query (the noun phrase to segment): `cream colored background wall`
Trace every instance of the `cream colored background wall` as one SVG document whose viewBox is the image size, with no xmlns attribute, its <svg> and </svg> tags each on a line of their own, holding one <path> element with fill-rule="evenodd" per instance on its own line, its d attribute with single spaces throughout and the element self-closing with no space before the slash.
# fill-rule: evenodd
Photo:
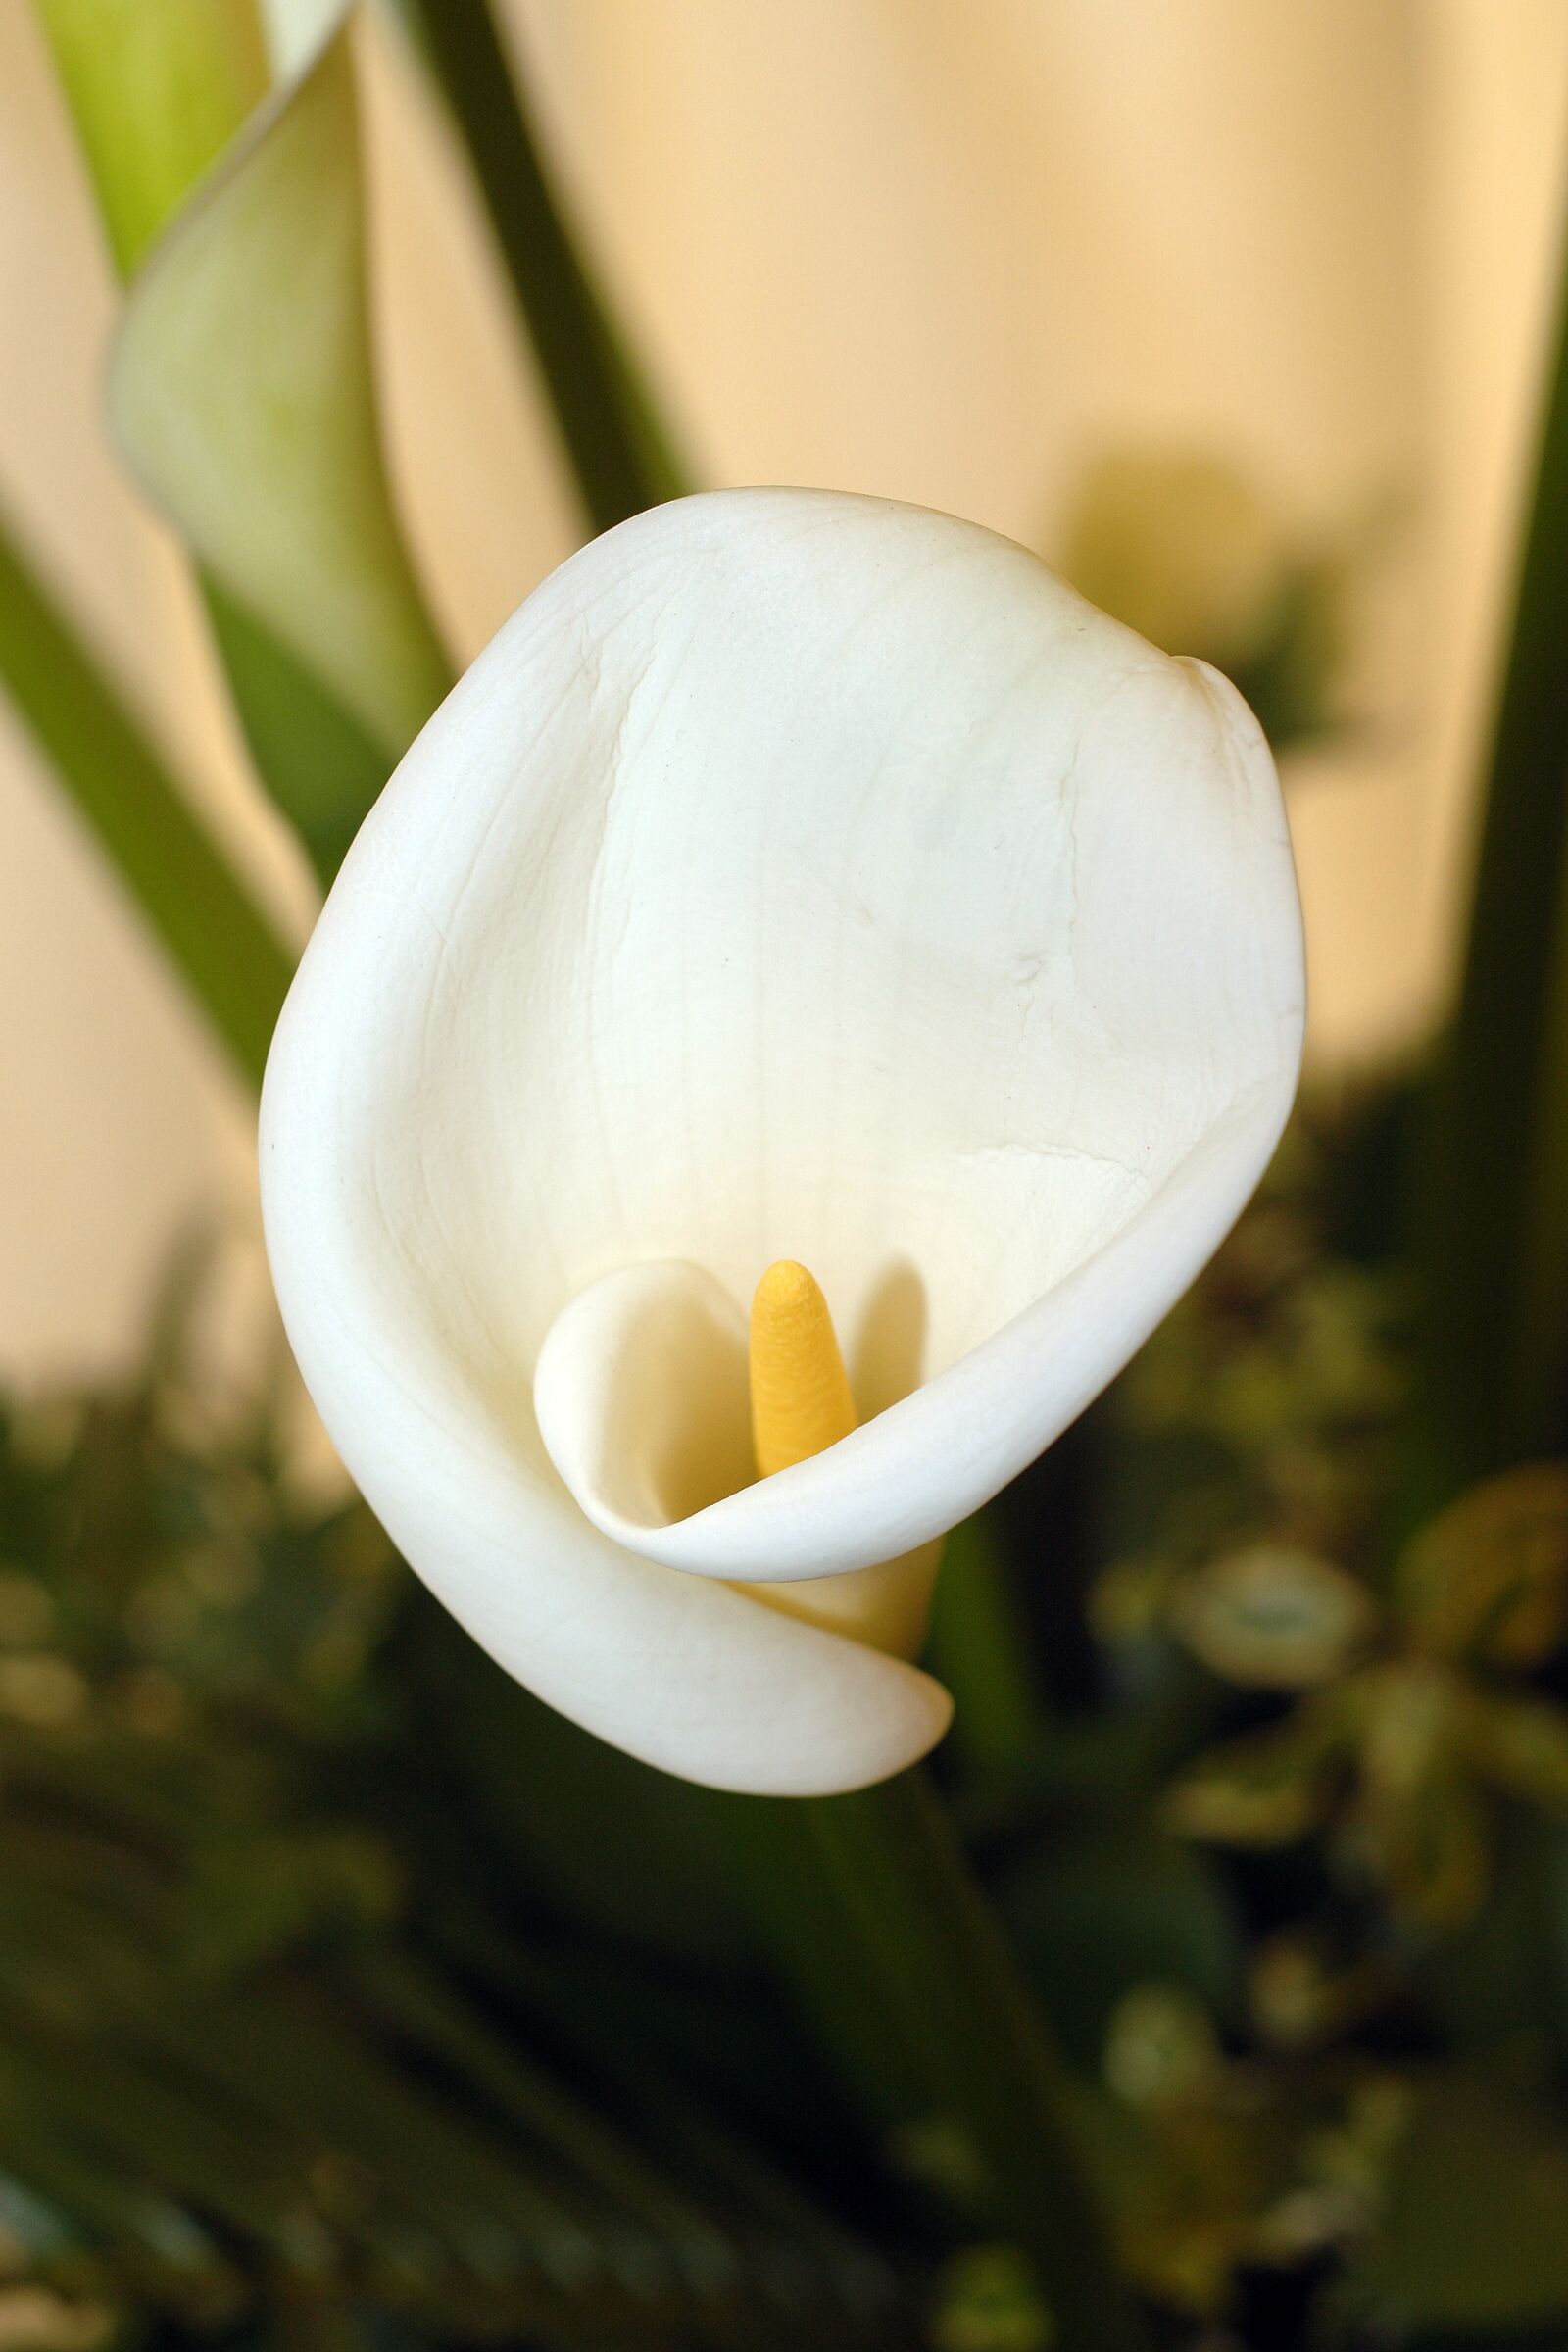
<svg viewBox="0 0 1568 2352">
<path fill-rule="evenodd" d="M 1315 1050 L 1332 1059 L 1371 1054 L 1418 1030 L 1442 991 L 1465 832 L 1466 785 L 1529 417 L 1568 136 L 1568 9 L 1561 0 L 514 0 L 513 14 L 564 178 L 707 479 L 838 483 L 955 509 L 1050 549 L 1082 462 L 1110 442 L 1210 444 L 1250 464 L 1307 523 L 1354 516 L 1393 495 L 1411 516 L 1375 645 L 1383 722 L 1377 737 L 1293 785 L 1313 959 Z M 250 1114 L 9 719 L 0 717 L 0 1370 L 109 1361 L 128 1345 L 160 1255 L 180 1221 L 217 1199 L 248 1211 Z M 113 301 L 64 122 L 24 0 L 0 0 L 0 489 L 294 926 L 309 922 L 310 889 L 245 780 L 175 560 L 117 478 L 96 430 L 94 379 Z M 457 649 L 467 655 L 570 543 L 573 522 L 488 253 L 469 233 L 455 161 L 389 43 L 368 61 L 392 441 L 413 527 Z"/>
</svg>

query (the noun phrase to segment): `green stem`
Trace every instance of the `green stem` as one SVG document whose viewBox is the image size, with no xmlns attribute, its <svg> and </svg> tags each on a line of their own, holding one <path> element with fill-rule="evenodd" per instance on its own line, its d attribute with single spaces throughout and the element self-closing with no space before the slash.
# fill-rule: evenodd
<svg viewBox="0 0 1568 2352">
<path fill-rule="evenodd" d="M 1515 609 L 1500 682 L 1460 998 L 1438 1074 L 1422 1182 L 1423 1386 L 1412 1500 L 1430 1508 L 1478 1476 L 1562 1446 L 1568 1314 L 1568 1199 L 1560 1165 L 1568 1123 L 1568 280 L 1565 285 Z"/>
<path fill-rule="evenodd" d="M 270 1037 L 291 977 L 294 959 L 208 832 L 126 705 L 101 673 L 0 523 L 0 682 L 243 1074 L 259 1085 Z"/>
<path fill-rule="evenodd" d="M 992 1512 L 982 1512 L 949 1533 L 936 1589 L 925 1664 L 954 1695 L 955 1713 L 951 1750 L 979 1780 L 994 1780 L 1013 1770 L 1028 1747 L 1037 1720 L 1037 1704 L 1024 1661 L 1027 1654 Z"/>
<path fill-rule="evenodd" d="M 1055 2323 L 1057 2352 L 1139 2352 L 1148 2338 L 1131 2295 L 1116 2267 L 1107 2225 L 1092 2190 L 1070 2119 L 1070 2087 L 1017 1962 L 974 1878 L 929 1778 L 917 1768 L 876 1788 L 833 1799 L 770 1802 L 769 1860 L 794 1882 L 783 1890 L 806 1917 L 821 1964 L 837 1973 L 837 2006 L 852 2013 L 860 2038 L 873 2045 L 890 2037 L 932 2107 L 962 2125 L 983 2165 L 994 2219 L 1032 2259 Z M 813 1966 L 812 2006 L 821 2006 L 821 1971 Z M 790 1866 L 791 1831 L 799 1841 Z"/>
<path fill-rule="evenodd" d="M 406 0 L 460 130 L 519 303 L 591 527 L 597 533 L 684 490 L 683 474 L 579 258 L 551 187 L 487 0 Z"/>
</svg>

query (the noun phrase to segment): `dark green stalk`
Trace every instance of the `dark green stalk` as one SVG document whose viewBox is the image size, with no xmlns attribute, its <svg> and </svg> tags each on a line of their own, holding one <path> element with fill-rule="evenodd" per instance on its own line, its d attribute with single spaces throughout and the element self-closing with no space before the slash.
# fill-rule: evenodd
<svg viewBox="0 0 1568 2352">
<path fill-rule="evenodd" d="M 138 721 L 102 674 L 0 523 L 0 682 L 244 1076 L 259 1084 L 275 1022 L 295 961 L 195 812 Z"/>
<path fill-rule="evenodd" d="M 810 1901 L 810 1933 L 832 1951 L 839 1971 L 853 1958 L 856 1978 L 842 1992 L 867 2044 L 891 2037 L 911 2066 L 930 2106 L 963 2127 L 984 2168 L 993 2219 L 1031 2258 L 1055 2322 L 1058 2352 L 1138 2352 L 1149 2340 L 1115 2257 L 1069 2118 L 1070 2089 L 1028 1987 L 927 1776 L 917 1769 L 852 1796 L 770 1804 L 771 1828 L 782 1834 L 775 1865 L 795 1835 L 801 1842 L 796 1898 Z"/>
<path fill-rule="evenodd" d="M 926 1653 L 926 1665 L 955 1696 L 953 1750 L 981 1779 L 1005 1774 L 1026 1750 L 1037 1720 L 1036 1702 L 1025 1662 L 1026 1644 L 1013 1602 L 992 1513 L 983 1512 L 952 1531 L 946 1540 Z"/>
<path fill-rule="evenodd" d="M 1475 1478 L 1541 1452 L 1562 1450 L 1568 1343 L 1568 284 L 1564 289 L 1512 624 L 1501 672 L 1459 1003 L 1438 1070 L 1426 1159 L 1421 1246 L 1423 1358 L 1413 1501 L 1418 1508 L 1439 1503 Z"/>
<path fill-rule="evenodd" d="M 590 524 L 596 534 L 688 486 L 573 244 L 557 201 L 486 0 L 405 0 L 463 138 L 517 298 Z"/>
</svg>

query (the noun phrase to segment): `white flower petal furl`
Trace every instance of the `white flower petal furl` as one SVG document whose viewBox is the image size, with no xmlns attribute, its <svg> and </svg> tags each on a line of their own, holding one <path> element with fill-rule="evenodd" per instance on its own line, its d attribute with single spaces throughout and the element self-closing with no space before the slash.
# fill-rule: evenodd
<svg viewBox="0 0 1568 2352">
<path fill-rule="evenodd" d="M 1304 1004 L 1298 909 L 1279 787 L 1258 728 L 1233 689 L 1200 664 L 1170 660 L 1095 611 L 1024 550 L 949 516 L 838 494 L 758 490 L 690 498 L 635 518 L 567 562 L 514 616 L 422 732 L 362 831 L 327 904 L 276 1033 L 263 1106 L 263 1202 L 280 1303 L 305 1378 L 352 1474 L 413 1565 L 499 1662 L 556 1708 L 648 1762 L 721 1788 L 808 1794 L 861 1786 L 910 1763 L 943 1734 L 948 1695 L 912 1662 L 939 1539 L 1056 1438 L 1164 1315 L 1233 1222 L 1268 1158 L 1296 1089 Z M 843 1335 L 859 1426 L 821 1452 L 757 1480 L 748 1419 L 746 1305 L 763 1269 L 788 1258 L 812 1270 Z"/>
</svg>

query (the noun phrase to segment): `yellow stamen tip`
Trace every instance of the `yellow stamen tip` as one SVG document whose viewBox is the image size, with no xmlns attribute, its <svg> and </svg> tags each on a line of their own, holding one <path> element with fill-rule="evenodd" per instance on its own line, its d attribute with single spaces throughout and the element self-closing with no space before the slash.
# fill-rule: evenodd
<svg viewBox="0 0 1568 2352">
<path fill-rule="evenodd" d="M 754 1295 L 750 1338 L 750 1370 L 754 1449 L 759 1473 L 764 1478 L 819 1452 L 849 1434 L 858 1424 L 853 1398 L 824 1294 L 808 1270 L 793 1260 L 779 1260 L 765 1271 Z"/>
</svg>

